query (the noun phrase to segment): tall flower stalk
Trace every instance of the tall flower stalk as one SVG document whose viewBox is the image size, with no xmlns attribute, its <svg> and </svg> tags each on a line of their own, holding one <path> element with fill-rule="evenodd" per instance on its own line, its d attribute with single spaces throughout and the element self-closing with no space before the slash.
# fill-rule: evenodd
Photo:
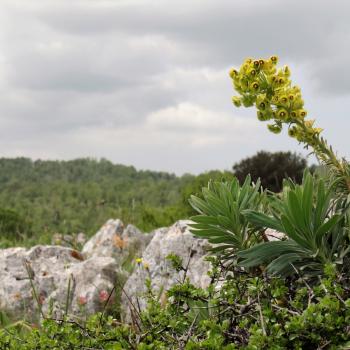
<svg viewBox="0 0 350 350">
<path fill-rule="evenodd" d="M 313 152 L 320 161 L 329 166 L 340 180 L 343 188 L 347 193 L 350 193 L 350 168 L 345 159 L 339 159 L 334 152 L 331 146 L 328 145 L 324 138 L 320 136 L 322 129 L 314 126 L 314 120 L 306 119 L 308 113 L 304 108 L 304 101 L 299 87 L 292 84 L 290 77 L 291 73 L 289 67 L 277 68 L 278 59 L 277 56 L 272 56 L 268 59 L 257 59 L 247 58 L 238 70 L 234 69 L 229 70 L 235 90 L 240 94 L 232 98 L 233 103 L 237 107 L 243 106 L 248 107 L 255 106 L 257 109 L 257 116 L 260 121 L 271 121 L 267 126 L 270 131 L 277 134 L 281 132 L 283 125 L 288 126 L 288 134 L 304 145 L 305 148 L 312 148 Z"/>
</svg>

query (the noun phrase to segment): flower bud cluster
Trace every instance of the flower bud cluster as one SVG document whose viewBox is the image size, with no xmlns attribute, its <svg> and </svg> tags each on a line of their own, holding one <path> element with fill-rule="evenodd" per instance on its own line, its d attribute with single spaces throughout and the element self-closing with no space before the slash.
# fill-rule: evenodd
<svg viewBox="0 0 350 350">
<path fill-rule="evenodd" d="M 290 70 L 288 66 L 278 69 L 276 67 L 278 60 L 277 56 L 272 56 L 268 59 L 261 59 L 255 60 L 251 58 L 247 58 L 242 65 L 239 70 L 231 69 L 230 74 L 235 90 L 241 95 L 232 97 L 233 104 L 238 107 L 242 106 L 249 107 L 255 105 L 257 109 L 257 116 L 260 121 L 272 121 L 273 123 L 267 125 L 268 129 L 274 133 L 280 133 L 282 129 L 282 124 L 288 124 L 289 128 L 288 132 L 290 136 L 295 138 L 300 142 L 304 142 L 312 146 L 317 142 L 316 140 L 322 129 L 313 127 L 313 121 L 305 121 L 306 114 L 300 88 L 292 85 L 290 78 Z"/>
</svg>

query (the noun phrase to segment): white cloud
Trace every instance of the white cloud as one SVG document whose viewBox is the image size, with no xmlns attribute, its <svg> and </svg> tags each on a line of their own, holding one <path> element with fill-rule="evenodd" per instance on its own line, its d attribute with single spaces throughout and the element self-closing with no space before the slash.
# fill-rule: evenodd
<svg viewBox="0 0 350 350">
<path fill-rule="evenodd" d="M 221 111 L 215 111 L 204 108 L 204 107 L 187 102 L 183 102 L 175 106 L 169 107 L 150 113 L 145 122 L 150 126 L 162 130 L 166 130 L 174 132 L 186 132 L 186 131 L 194 133 L 198 132 L 215 133 L 223 135 L 232 132 L 238 136 L 252 131 L 256 128 L 256 124 L 250 118 L 237 117 Z"/>
</svg>

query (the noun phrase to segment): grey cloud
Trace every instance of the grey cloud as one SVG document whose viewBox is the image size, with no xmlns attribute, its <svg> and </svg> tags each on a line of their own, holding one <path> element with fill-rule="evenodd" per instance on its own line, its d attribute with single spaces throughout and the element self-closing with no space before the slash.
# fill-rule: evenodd
<svg viewBox="0 0 350 350">
<path fill-rule="evenodd" d="M 227 72 L 231 65 L 239 65 L 245 56 L 268 56 L 273 53 L 280 54 L 281 63 L 291 64 L 293 75 L 303 89 L 310 114 L 316 116 L 321 127 L 328 128 L 330 140 L 338 144 L 341 155 L 349 151 L 345 141 L 338 140 L 336 135 L 343 135 L 350 125 L 345 116 L 350 106 L 346 98 L 350 91 L 348 63 L 350 59 L 348 14 L 350 9 L 349 1 L 334 0 L 331 4 L 317 0 L 217 1 L 195 0 L 191 1 L 123 0 L 84 0 L 22 1 L 10 0 L 0 5 L 4 11 L 0 18 L 0 145 L 4 155 L 26 154 L 35 157 L 57 157 L 100 156 L 140 167 L 182 172 L 230 166 L 241 157 L 249 155 L 260 149 L 302 149 L 291 140 L 271 135 L 260 125 L 262 131 L 255 134 L 247 125 L 246 129 L 230 128 L 223 144 L 215 141 L 226 124 L 219 118 L 212 118 L 215 125 L 210 132 L 202 134 L 171 119 L 172 123 L 164 123 L 162 112 L 178 108 L 185 103 L 198 106 L 205 116 L 206 110 L 221 115 L 244 116 L 253 120 L 255 113 L 251 110 L 234 110 L 230 101 L 233 91 Z M 153 112 L 159 116 L 159 124 L 148 125 L 146 120 Z M 253 135 L 248 140 L 249 130 Z"/>
<path fill-rule="evenodd" d="M 284 62 L 293 61 L 310 65 L 312 76 L 327 93 L 338 92 L 349 93 L 350 85 L 332 83 L 343 75 L 343 68 L 339 63 L 350 60 L 350 33 L 347 25 L 350 6 L 347 0 L 337 0 L 332 3 L 314 0 L 306 1 L 257 1 L 200 1 L 158 2 L 150 1 L 130 2 L 128 6 L 123 2 L 109 2 L 103 6 L 85 6 L 85 1 L 74 7 L 62 6 L 53 10 L 46 6 L 39 17 L 50 27 L 69 34 L 84 37 L 94 34 L 101 35 L 108 33 L 122 33 L 127 36 L 162 35 L 175 44 L 180 46 L 186 54 L 186 64 L 192 67 L 199 65 L 215 67 L 219 69 L 230 64 L 239 64 L 243 56 L 267 56 L 273 53 L 279 54 Z M 324 63 L 329 65 L 330 61 L 338 63 L 332 67 L 332 77 L 327 76 Z M 171 57 L 173 64 L 182 64 L 183 56 Z M 153 57 L 159 65 L 157 53 Z M 339 52 L 343 55 L 340 61 L 337 56 Z"/>
</svg>

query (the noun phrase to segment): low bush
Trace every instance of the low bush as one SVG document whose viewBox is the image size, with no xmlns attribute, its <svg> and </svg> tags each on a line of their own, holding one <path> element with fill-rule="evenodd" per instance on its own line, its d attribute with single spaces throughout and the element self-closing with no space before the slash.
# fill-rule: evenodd
<svg viewBox="0 0 350 350">
<path fill-rule="evenodd" d="M 333 265 L 325 265 L 324 276 L 311 287 L 302 276 L 297 275 L 289 279 L 270 277 L 264 273 L 254 275 L 236 267 L 224 266 L 219 259 L 211 258 L 213 268 L 210 274 L 212 281 L 207 289 L 196 288 L 187 279 L 171 288 L 167 293 L 167 300 L 165 304 L 150 288 L 147 294 L 148 306 L 146 310 L 140 311 L 133 325 L 125 325 L 109 316 L 95 315 L 85 322 L 74 321 L 69 319 L 59 320 L 45 319 L 40 326 L 18 323 L 0 330 L 0 348 L 10 350 L 21 349 L 26 350 L 107 349 L 175 349 L 198 350 L 245 349 L 249 350 L 268 349 L 348 349 L 350 345 L 350 299 L 349 278 L 339 278 Z M 180 262 L 173 257 L 177 269 Z M 186 270 L 185 263 L 182 268 Z"/>
</svg>

